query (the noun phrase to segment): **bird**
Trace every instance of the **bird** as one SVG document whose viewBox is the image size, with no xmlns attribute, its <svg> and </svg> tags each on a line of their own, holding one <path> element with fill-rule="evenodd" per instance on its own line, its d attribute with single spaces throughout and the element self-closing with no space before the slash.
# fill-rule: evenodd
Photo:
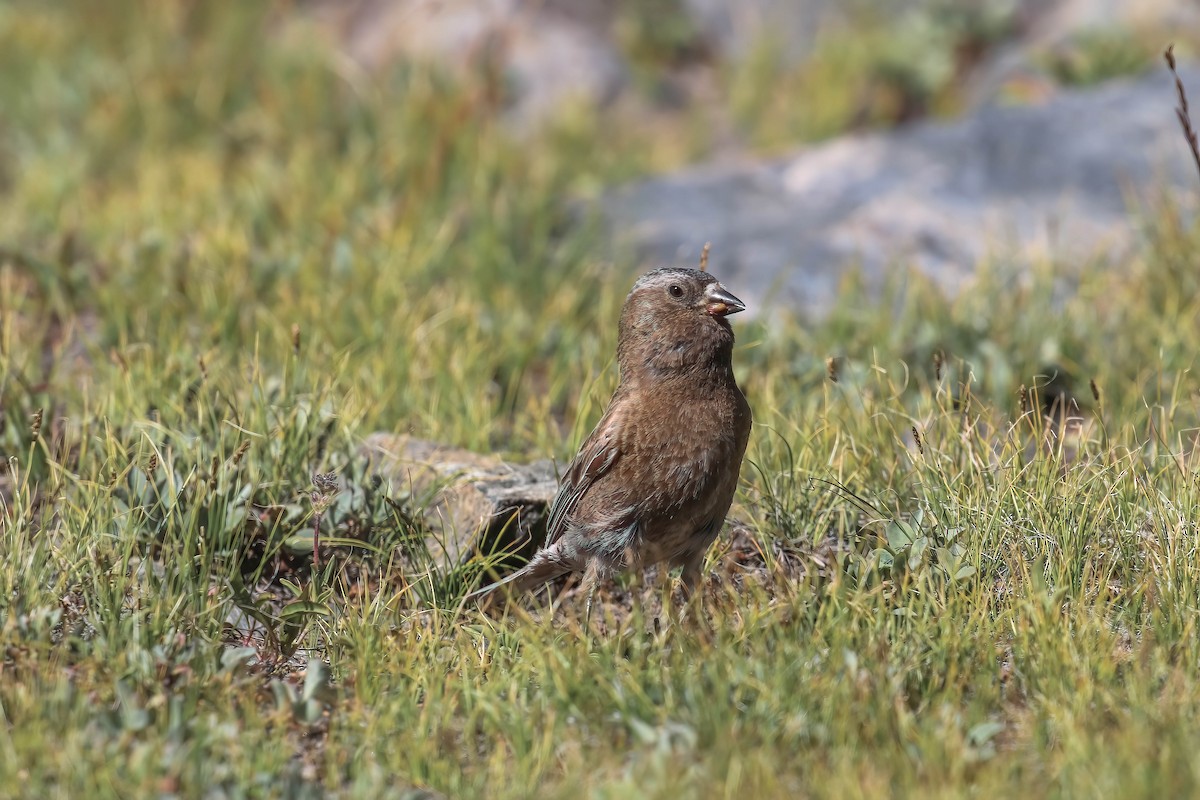
<svg viewBox="0 0 1200 800">
<path fill-rule="evenodd" d="M 732 364 L 734 334 L 727 317 L 747 308 L 710 273 L 695 269 L 668 267 L 650 271 L 636 281 L 623 304 L 618 327 L 618 385 L 604 413 L 564 473 L 548 514 L 546 541 L 520 570 L 467 596 L 479 600 L 506 586 L 511 595 L 534 590 L 564 574 L 583 571 L 588 620 L 596 585 L 619 572 L 665 563 L 671 568 L 680 567 L 684 598 L 691 598 L 699 584 L 705 554 L 720 531 L 733 500 L 752 425 L 752 409 L 736 381 Z"/>
</svg>

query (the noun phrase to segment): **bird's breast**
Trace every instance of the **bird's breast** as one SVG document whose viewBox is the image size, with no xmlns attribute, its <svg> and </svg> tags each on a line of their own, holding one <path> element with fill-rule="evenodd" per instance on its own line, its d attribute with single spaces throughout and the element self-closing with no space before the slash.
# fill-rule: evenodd
<svg viewBox="0 0 1200 800">
<path fill-rule="evenodd" d="M 749 410 L 739 388 L 730 380 L 728 384 L 687 392 L 666 385 L 657 402 L 647 402 L 636 423 L 639 429 L 633 439 L 639 452 L 633 463 L 643 465 L 639 480 L 649 491 L 648 500 L 656 501 L 655 505 L 670 507 L 686 503 L 715 492 L 732 494 L 745 445 L 749 427 Z"/>
<path fill-rule="evenodd" d="M 750 428 L 750 410 L 730 371 L 727 379 L 693 380 L 622 386 L 614 402 L 619 404 L 619 457 L 582 499 L 569 520 L 579 531 L 588 531 L 589 546 L 615 562 L 625 562 L 628 550 L 644 565 L 666 560 L 674 563 L 697 548 L 706 549 L 724 520 L 735 491 Z"/>
</svg>

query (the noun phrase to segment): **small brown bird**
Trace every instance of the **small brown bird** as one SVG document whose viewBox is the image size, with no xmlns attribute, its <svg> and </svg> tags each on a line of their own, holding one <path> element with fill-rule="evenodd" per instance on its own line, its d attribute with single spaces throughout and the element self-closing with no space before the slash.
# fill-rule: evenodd
<svg viewBox="0 0 1200 800">
<path fill-rule="evenodd" d="M 621 312 L 618 342 L 619 384 L 605 413 L 568 468 L 549 512 L 546 543 L 525 566 L 510 577 L 472 593 L 477 598 L 507 584 L 514 593 L 533 589 L 567 572 L 584 571 L 589 606 L 596 585 L 616 572 L 666 562 L 669 567 L 681 566 L 684 591 L 690 597 L 699 582 L 704 555 L 723 525 L 734 494 L 751 427 L 751 409 L 736 382 L 732 368 L 733 332 L 725 316 L 744 310 L 746 306 L 705 271 L 667 267 L 650 272 L 635 282 Z"/>
</svg>

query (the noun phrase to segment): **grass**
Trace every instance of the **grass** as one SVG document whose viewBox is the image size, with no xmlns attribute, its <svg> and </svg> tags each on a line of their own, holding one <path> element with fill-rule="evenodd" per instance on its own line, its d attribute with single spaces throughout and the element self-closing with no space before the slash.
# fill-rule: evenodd
<svg viewBox="0 0 1200 800">
<path fill-rule="evenodd" d="M 596 234 L 574 222 L 566 199 L 655 165 L 618 118 L 570 119 L 532 146 L 509 139 L 482 87 L 402 69 L 374 79 L 352 72 L 274 6 L 161 3 L 105 8 L 73 2 L 0 6 L 0 449 L 7 457 L 0 479 L 0 784 L 26 797 L 205 796 L 524 797 L 953 796 L 1184 796 L 1197 792 L 1200 716 L 1198 408 L 1196 230 L 1167 199 L 1142 213 L 1143 243 L 1120 271 L 1086 264 L 984 265 L 978 286 L 952 303 L 915 277 L 892 285 L 883 304 L 848 285 L 823 322 L 738 323 L 736 363 L 757 419 L 735 515 L 758 553 L 714 552 L 703 622 L 653 633 L 640 612 L 610 617 L 605 635 L 582 637 L 566 600 L 565 624 L 546 624 L 541 610 L 498 618 L 454 610 L 464 587 L 421 559 L 418 498 L 367 477 L 358 444 L 372 430 L 394 430 L 515 457 L 569 457 L 612 388 L 616 314 L 635 268 L 600 260 Z M 1052 391 L 1077 399 L 1083 424 L 1064 429 L 1041 412 Z M 336 472 L 340 490 L 313 496 L 313 473 Z M 322 561 L 311 565 L 314 512 L 321 510 Z"/>
</svg>

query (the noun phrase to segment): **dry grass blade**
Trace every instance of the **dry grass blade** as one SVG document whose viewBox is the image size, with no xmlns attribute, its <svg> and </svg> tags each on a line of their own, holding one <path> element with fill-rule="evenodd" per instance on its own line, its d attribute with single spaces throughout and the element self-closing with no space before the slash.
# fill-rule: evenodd
<svg viewBox="0 0 1200 800">
<path fill-rule="evenodd" d="M 707 241 L 703 247 L 699 262 L 699 270 L 703 272 L 707 271 L 710 250 L 712 244 Z"/>
<path fill-rule="evenodd" d="M 1197 135 L 1191 123 L 1186 91 L 1177 71 L 1172 44 L 1168 46 L 1164 52 L 1164 57 L 1174 77 L 1179 100 L 1179 107 L 1175 110 L 1190 148 L 1199 174 L 1200 172 L 1200 144 L 1197 139 Z"/>
</svg>

